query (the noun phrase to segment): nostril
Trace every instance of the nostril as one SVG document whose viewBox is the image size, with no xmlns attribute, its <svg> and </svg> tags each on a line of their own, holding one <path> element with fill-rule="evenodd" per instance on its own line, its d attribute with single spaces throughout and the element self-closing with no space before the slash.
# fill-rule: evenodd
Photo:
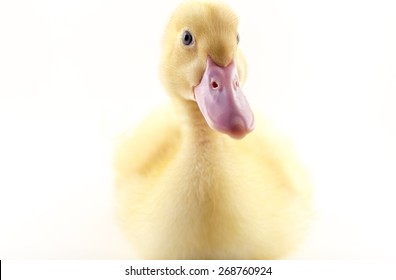
<svg viewBox="0 0 396 280">
<path fill-rule="evenodd" d="M 211 83 L 211 87 L 214 89 L 217 89 L 219 86 L 217 82 L 216 81 L 212 81 Z"/>
<path fill-rule="evenodd" d="M 235 87 L 239 87 L 239 81 L 237 80 L 235 80 L 234 85 L 235 83 Z"/>
</svg>

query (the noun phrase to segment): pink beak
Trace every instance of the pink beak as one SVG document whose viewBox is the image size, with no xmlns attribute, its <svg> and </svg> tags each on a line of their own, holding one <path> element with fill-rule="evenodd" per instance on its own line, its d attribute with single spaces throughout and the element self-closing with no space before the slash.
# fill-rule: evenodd
<svg viewBox="0 0 396 280">
<path fill-rule="evenodd" d="M 236 64 L 233 59 L 227 67 L 221 67 L 215 64 L 209 56 L 206 64 L 206 68 L 201 81 L 194 89 L 194 94 L 198 105 L 206 121 L 211 128 L 220 132 L 225 133 L 234 138 L 242 138 L 254 129 L 254 117 L 248 102 L 239 85 L 239 81 Z"/>
</svg>

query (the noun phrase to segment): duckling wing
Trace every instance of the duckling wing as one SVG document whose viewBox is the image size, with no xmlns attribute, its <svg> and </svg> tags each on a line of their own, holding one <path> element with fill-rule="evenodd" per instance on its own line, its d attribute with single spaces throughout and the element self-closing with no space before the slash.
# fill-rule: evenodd
<svg viewBox="0 0 396 280">
<path fill-rule="evenodd" d="M 132 176 L 140 175 L 141 176 L 148 176 L 148 173 L 152 177 L 161 173 L 176 152 L 180 142 L 180 124 L 169 104 L 157 110 L 149 116 L 136 128 L 126 132 L 119 138 L 115 149 L 114 162 L 115 171 L 117 180 L 127 180 Z"/>
</svg>

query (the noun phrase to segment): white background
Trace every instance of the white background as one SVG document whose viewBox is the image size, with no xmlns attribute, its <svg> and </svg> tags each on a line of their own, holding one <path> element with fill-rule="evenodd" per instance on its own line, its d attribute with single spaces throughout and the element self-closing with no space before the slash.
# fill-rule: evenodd
<svg viewBox="0 0 396 280">
<path fill-rule="evenodd" d="M 134 258 L 114 221 L 111 153 L 115 136 L 128 126 L 134 126 L 167 98 L 158 80 L 158 66 L 161 38 L 166 20 L 179 1 L 123 1 L 119 0 L 21 1 L 2 0 L 0 7 L 0 258 Z M 316 1 L 234 1 L 229 2 L 240 18 L 240 43 L 249 64 L 249 76 L 244 92 L 257 111 L 275 123 L 279 129 L 293 140 L 301 159 L 310 170 L 315 184 L 317 219 L 307 241 L 291 258 L 326 259 L 396 258 L 396 205 L 395 201 L 396 175 L 396 51 L 396 5 L 394 1 L 354 1 L 350 0 Z"/>
</svg>

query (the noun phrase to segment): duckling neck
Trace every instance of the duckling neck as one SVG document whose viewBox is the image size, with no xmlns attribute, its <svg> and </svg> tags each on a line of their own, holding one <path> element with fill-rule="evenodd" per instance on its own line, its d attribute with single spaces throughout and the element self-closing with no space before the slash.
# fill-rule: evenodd
<svg viewBox="0 0 396 280">
<path fill-rule="evenodd" d="M 196 102 L 190 101 L 182 101 L 178 100 L 176 107 L 177 106 L 182 117 L 182 135 L 184 142 L 195 147 L 200 147 L 201 149 L 208 148 L 213 148 L 224 142 L 224 136 L 210 128 L 207 123 L 202 114 Z"/>
<path fill-rule="evenodd" d="M 191 101 L 182 101 L 177 104 L 178 112 L 181 117 L 181 143 L 178 160 L 179 168 L 177 168 L 179 177 L 181 172 L 185 172 L 182 176 L 186 181 L 187 190 L 191 188 L 197 190 L 200 198 L 209 192 L 212 193 L 221 190 L 219 182 L 224 182 L 227 174 L 229 174 L 226 169 L 225 159 L 227 146 L 227 141 L 226 136 L 219 133 L 213 130 L 209 127 L 195 102 Z"/>
</svg>

